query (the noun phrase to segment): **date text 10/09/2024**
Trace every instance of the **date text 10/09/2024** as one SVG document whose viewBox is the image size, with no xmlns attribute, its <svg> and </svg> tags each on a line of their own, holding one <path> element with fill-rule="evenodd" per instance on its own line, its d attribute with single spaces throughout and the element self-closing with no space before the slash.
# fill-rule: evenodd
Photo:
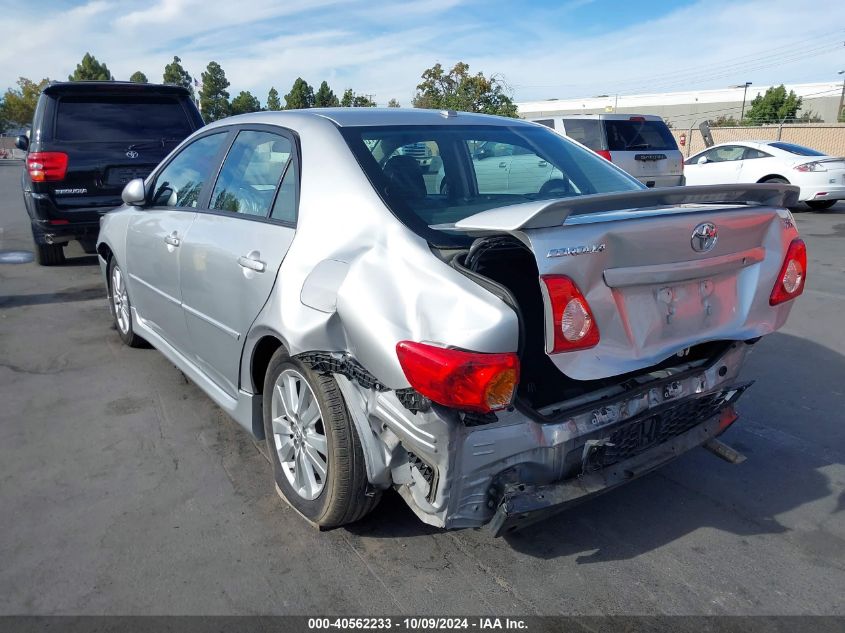
<svg viewBox="0 0 845 633">
<path fill-rule="evenodd" d="M 433 617 L 406 617 L 400 618 L 378 617 L 371 618 L 363 617 L 358 617 L 342 618 L 308 618 L 308 630 L 328 630 L 332 629 L 347 630 L 404 630 L 411 631 L 430 630 L 434 631 L 457 630 L 528 630 L 527 624 L 523 619 L 517 618 L 483 617 L 469 618 L 461 617 L 455 618 Z"/>
</svg>

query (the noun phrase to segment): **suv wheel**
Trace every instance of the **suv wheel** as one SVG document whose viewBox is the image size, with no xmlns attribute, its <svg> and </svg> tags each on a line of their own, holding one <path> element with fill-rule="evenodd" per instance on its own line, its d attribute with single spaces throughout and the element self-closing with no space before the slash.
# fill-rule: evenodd
<svg viewBox="0 0 845 633">
<path fill-rule="evenodd" d="M 108 265 L 108 285 L 109 303 L 115 326 L 122 341 L 130 347 L 146 347 L 147 343 L 144 339 L 134 333 L 132 318 L 131 303 L 129 297 L 124 274 L 116 259 L 113 256 Z"/>
<path fill-rule="evenodd" d="M 358 436 L 335 380 L 331 375 L 318 374 L 304 364 L 290 357 L 280 348 L 271 360 L 264 380 L 263 409 L 265 433 L 277 488 L 281 496 L 299 513 L 321 529 L 335 527 L 359 520 L 371 511 L 379 501 L 379 491 L 369 491 L 363 453 Z"/>
<path fill-rule="evenodd" d="M 39 265 L 46 266 L 62 265 L 65 261 L 63 246 L 54 244 L 41 244 L 35 243 L 36 253 L 36 260 Z"/>
</svg>

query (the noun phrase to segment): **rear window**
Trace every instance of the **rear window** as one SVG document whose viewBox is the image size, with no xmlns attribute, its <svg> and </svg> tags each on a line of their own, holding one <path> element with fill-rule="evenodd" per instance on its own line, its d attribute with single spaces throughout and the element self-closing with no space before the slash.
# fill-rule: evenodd
<svg viewBox="0 0 845 633">
<path fill-rule="evenodd" d="M 673 136 L 668 127 L 663 121 L 645 120 L 605 120 L 605 126 L 607 141 L 607 149 L 611 151 L 670 150 L 677 150 L 677 145 Z"/>
<path fill-rule="evenodd" d="M 775 142 L 768 144 L 772 147 L 794 154 L 802 156 L 825 156 L 827 155 L 816 150 L 795 144 L 780 142 Z"/>
<path fill-rule="evenodd" d="M 601 132 L 598 120 L 588 120 L 568 119 L 564 121 L 564 133 L 570 138 L 584 145 L 594 151 L 604 150 Z"/>
<path fill-rule="evenodd" d="M 189 135 L 192 131 L 187 114 L 178 99 L 170 97 L 64 97 L 59 100 L 54 137 L 59 140 L 76 141 L 106 141 L 181 140 Z"/>
<path fill-rule="evenodd" d="M 413 230 L 434 244 L 442 246 L 463 246 L 472 240 L 465 236 L 430 228 L 434 225 L 453 223 L 485 210 L 538 200 L 643 189 L 641 184 L 602 158 L 546 128 L 535 126 L 489 126 L 449 125 L 445 126 L 395 126 L 342 128 L 341 132 L 376 190 L 394 214 Z M 423 169 L 422 159 L 408 154 L 405 148 L 420 143 L 426 144 L 439 158 L 437 171 Z"/>
</svg>

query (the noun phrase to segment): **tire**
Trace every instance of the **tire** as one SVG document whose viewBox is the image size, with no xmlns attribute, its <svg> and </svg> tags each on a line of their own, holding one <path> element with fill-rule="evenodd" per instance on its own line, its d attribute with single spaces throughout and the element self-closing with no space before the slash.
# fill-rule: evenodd
<svg viewBox="0 0 845 633">
<path fill-rule="evenodd" d="M 113 256 L 108 264 L 108 294 L 110 310 L 114 321 L 114 325 L 123 343 L 132 348 L 138 348 L 149 347 L 148 343 L 134 332 L 131 305 L 122 270 Z"/>
<path fill-rule="evenodd" d="M 263 396 L 263 415 L 266 440 L 273 467 L 275 483 L 280 494 L 293 508 L 311 523 L 321 528 L 333 528 L 360 520 L 377 505 L 381 491 L 369 491 L 364 458 L 359 438 L 336 382 L 331 375 L 319 374 L 298 360 L 291 358 L 280 348 L 271 359 L 265 376 Z M 296 393 L 296 403 L 290 395 Z"/>
<path fill-rule="evenodd" d="M 55 266 L 63 264 L 65 260 L 63 245 L 49 244 L 40 244 L 36 242 L 35 246 L 37 263 L 42 266 Z"/>
<path fill-rule="evenodd" d="M 806 201 L 805 204 L 811 209 L 815 211 L 823 211 L 829 209 L 835 205 L 839 201 L 835 200 L 825 200 L 821 201 Z"/>
<path fill-rule="evenodd" d="M 790 184 L 789 181 L 784 178 L 780 177 L 771 177 L 762 181 L 763 183 L 784 184 Z"/>
</svg>

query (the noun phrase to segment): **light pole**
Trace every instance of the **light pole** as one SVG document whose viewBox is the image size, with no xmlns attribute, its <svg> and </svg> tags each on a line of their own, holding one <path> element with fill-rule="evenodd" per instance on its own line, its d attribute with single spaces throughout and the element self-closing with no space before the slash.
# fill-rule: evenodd
<svg viewBox="0 0 845 633">
<path fill-rule="evenodd" d="M 843 105 L 845 105 L 845 78 L 843 78 L 843 85 L 842 92 L 840 98 L 839 107 L 837 113 L 837 122 L 841 121 L 845 122 L 845 112 L 843 112 Z M 841 75 L 845 74 L 845 70 L 842 70 L 837 72 Z"/>
<path fill-rule="evenodd" d="M 736 88 L 740 88 L 740 87 L 744 88 L 742 105 L 740 123 L 744 117 L 744 111 L 746 103 L 746 99 L 747 91 L 748 87 L 752 85 L 752 82 L 746 82 L 743 84 L 735 85 L 730 87 Z"/>
</svg>

